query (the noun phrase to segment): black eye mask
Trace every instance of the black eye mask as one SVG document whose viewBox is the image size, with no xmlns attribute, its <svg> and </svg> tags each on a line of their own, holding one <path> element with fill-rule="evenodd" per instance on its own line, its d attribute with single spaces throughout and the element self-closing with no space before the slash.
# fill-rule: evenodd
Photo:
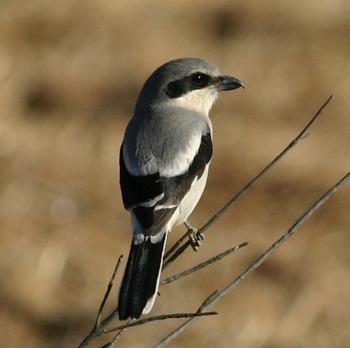
<svg viewBox="0 0 350 348">
<path fill-rule="evenodd" d="M 201 89 L 209 86 L 210 85 L 214 84 L 216 80 L 209 75 L 201 72 L 196 72 L 184 77 L 180 79 L 170 82 L 166 87 L 166 94 L 171 98 L 176 98 L 180 97 L 193 90 Z"/>
</svg>

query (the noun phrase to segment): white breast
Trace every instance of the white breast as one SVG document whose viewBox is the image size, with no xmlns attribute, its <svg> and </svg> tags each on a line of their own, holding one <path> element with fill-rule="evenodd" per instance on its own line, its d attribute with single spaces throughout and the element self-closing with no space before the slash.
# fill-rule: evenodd
<svg viewBox="0 0 350 348">
<path fill-rule="evenodd" d="M 209 162 L 199 180 L 195 180 L 192 185 L 191 188 L 184 197 L 180 203 L 177 209 L 169 222 L 169 230 L 171 230 L 172 226 L 181 224 L 186 221 L 198 203 L 202 195 L 206 185 L 208 174 Z"/>
</svg>

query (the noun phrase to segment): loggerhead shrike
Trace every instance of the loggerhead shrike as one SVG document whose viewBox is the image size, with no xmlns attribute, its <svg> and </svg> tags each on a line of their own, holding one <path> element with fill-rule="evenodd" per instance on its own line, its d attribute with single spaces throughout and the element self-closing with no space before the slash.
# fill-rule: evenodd
<svg viewBox="0 0 350 348">
<path fill-rule="evenodd" d="M 138 318 L 152 309 L 158 289 L 167 236 L 175 224 L 185 223 L 201 197 L 207 180 L 208 168 L 212 155 L 212 125 L 208 114 L 220 91 L 232 90 L 244 86 L 241 81 L 233 77 L 221 75 L 216 66 L 198 58 L 184 58 L 171 61 L 158 68 L 146 81 L 137 100 L 133 117 L 127 127 L 120 151 L 120 184 L 124 206 L 131 214 L 133 236 L 130 252 L 119 295 L 118 305 L 119 319 Z"/>
</svg>

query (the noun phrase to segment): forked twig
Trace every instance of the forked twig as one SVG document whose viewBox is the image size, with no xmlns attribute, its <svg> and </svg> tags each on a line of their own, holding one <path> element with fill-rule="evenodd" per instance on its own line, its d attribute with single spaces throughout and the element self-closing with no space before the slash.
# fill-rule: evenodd
<svg viewBox="0 0 350 348">
<path fill-rule="evenodd" d="M 139 320 L 135 321 L 130 321 L 125 324 L 119 326 L 114 328 L 106 329 L 106 327 L 111 320 L 116 316 L 118 310 L 116 307 L 105 319 L 101 319 L 103 310 L 112 288 L 123 257 L 123 255 L 121 255 L 118 260 L 113 272 L 112 276 L 109 282 L 105 293 L 100 305 L 96 318 L 94 326 L 90 332 L 80 343 L 77 348 L 81 348 L 85 347 L 95 338 L 105 334 L 118 331 L 111 341 L 103 345 L 102 348 L 109 348 L 113 347 L 116 342 L 127 328 L 142 325 L 150 322 L 169 319 L 190 318 L 199 316 L 203 316 L 216 315 L 216 312 L 186 313 L 181 313 L 169 314 L 154 316 Z"/>
<path fill-rule="evenodd" d="M 294 224 L 259 257 L 248 266 L 239 276 L 234 279 L 226 286 L 220 290 L 217 290 L 208 297 L 197 310 L 200 312 L 214 305 L 229 293 L 243 280 L 260 266 L 290 238 L 294 235 L 305 222 L 327 201 L 350 179 L 350 172 L 349 172 L 342 178 L 318 199 L 298 218 Z M 177 328 L 158 343 L 154 348 L 160 348 L 164 347 L 183 332 L 196 318 L 191 318 Z"/>
<path fill-rule="evenodd" d="M 127 329 L 124 329 L 117 331 L 115 335 L 112 339 L 112 340 L 105 344 L 101 347 L 99 348 L 114 348 L 116 345 L 118 340 L 119 340 L 126 330 Z M 128 323 L 132 320 L 130 319 L 126 322 Z"/>
<path fill-rule="evenodd" d="M 210 312 L 205 312 L 183 313 L 179 313 L 169 314 L 154 316 L 134 321 L 129 321 L 128 323 L 112 328 L 106 329 L 102 329 L 96 337 L 101 335 L 110 333 L 118 331 L 117 335 L 109 342 L 100 348 L 106 348 L 112 346 L 120 336 L 123 331 L 129 328 L 138 326 L 146 324 L 151 322 L 170 319 L 174 319 L 189 318 L 207 316 L 217 315 L 218 313 L 214 311 Z"/>
<path fill-rule="evenodd" d="M 176 274 L 165 279 L 161 281 L 160 285 L 163 285 L 168 284 L 172 282 L 188 275 L 208 266 L 222 259 L 232 253 L 248 245 L 247 241 L 242 243 L 238 245 L 236 245 L 213 257 L 212 257 L 205 261 L 191 268 Z"/>
<path fill-rule="evenodd" d="M 143 319 L 142 319 L 125 324 L 114 328 L 106 329 L 102 332 L 105 334 L 137 326 L 141 325 L 155 321 L 170 319 L 174 319 L 189 318 L 207 316 L 216 315 L 219 313 L 212 311 L 210 312 L 205 312 L 183 313 L 179 313 L 162 315 L 154 316 Z"/>
<path fill-rule="evenodd" d="M 215 221 L 221 217 L 221 215 L 234 205 L 240 198 L 246 192 L 265 174 L 290 150 L 308 135 L 307 131 L 331 100 L 334 97 L 331 95 L 323 104 L 303 129 L 282 152 L 281 152 L 249 182 L 237 193 L 216 213 L 196 232 L 197 236 L 205 232 Z M 165 268 L 185 251 L 190 245 L 190 241 L 185 238 L 188 234 L 188 230 L 169 250 L 166 254 L 163 266 L 163 270 Z M 185 240 L 186 240 L 182 246 L 181 243 Z"/>
</svg>

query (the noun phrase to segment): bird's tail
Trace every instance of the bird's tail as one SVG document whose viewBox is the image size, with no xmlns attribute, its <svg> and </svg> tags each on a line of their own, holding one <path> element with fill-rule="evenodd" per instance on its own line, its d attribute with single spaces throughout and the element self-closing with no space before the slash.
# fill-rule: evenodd
<svg viewBox="0 0 350 348">
<path fill-rule="evenodd" d="M 160 276 L 163 261 L 163 257 L 167 235 L 165 232 L 163 237 L 160 241 L 152 242 L 150 238 L 146 238 L 142 243 L 136 244 L 132 243 L 127 264 L 119 294 L 118 305 L 119 320 L 125 320 L 129 318 L 138 318 L 143 314 L 148 313 L 152 308 L 158 291 Z"/>
</svg>

